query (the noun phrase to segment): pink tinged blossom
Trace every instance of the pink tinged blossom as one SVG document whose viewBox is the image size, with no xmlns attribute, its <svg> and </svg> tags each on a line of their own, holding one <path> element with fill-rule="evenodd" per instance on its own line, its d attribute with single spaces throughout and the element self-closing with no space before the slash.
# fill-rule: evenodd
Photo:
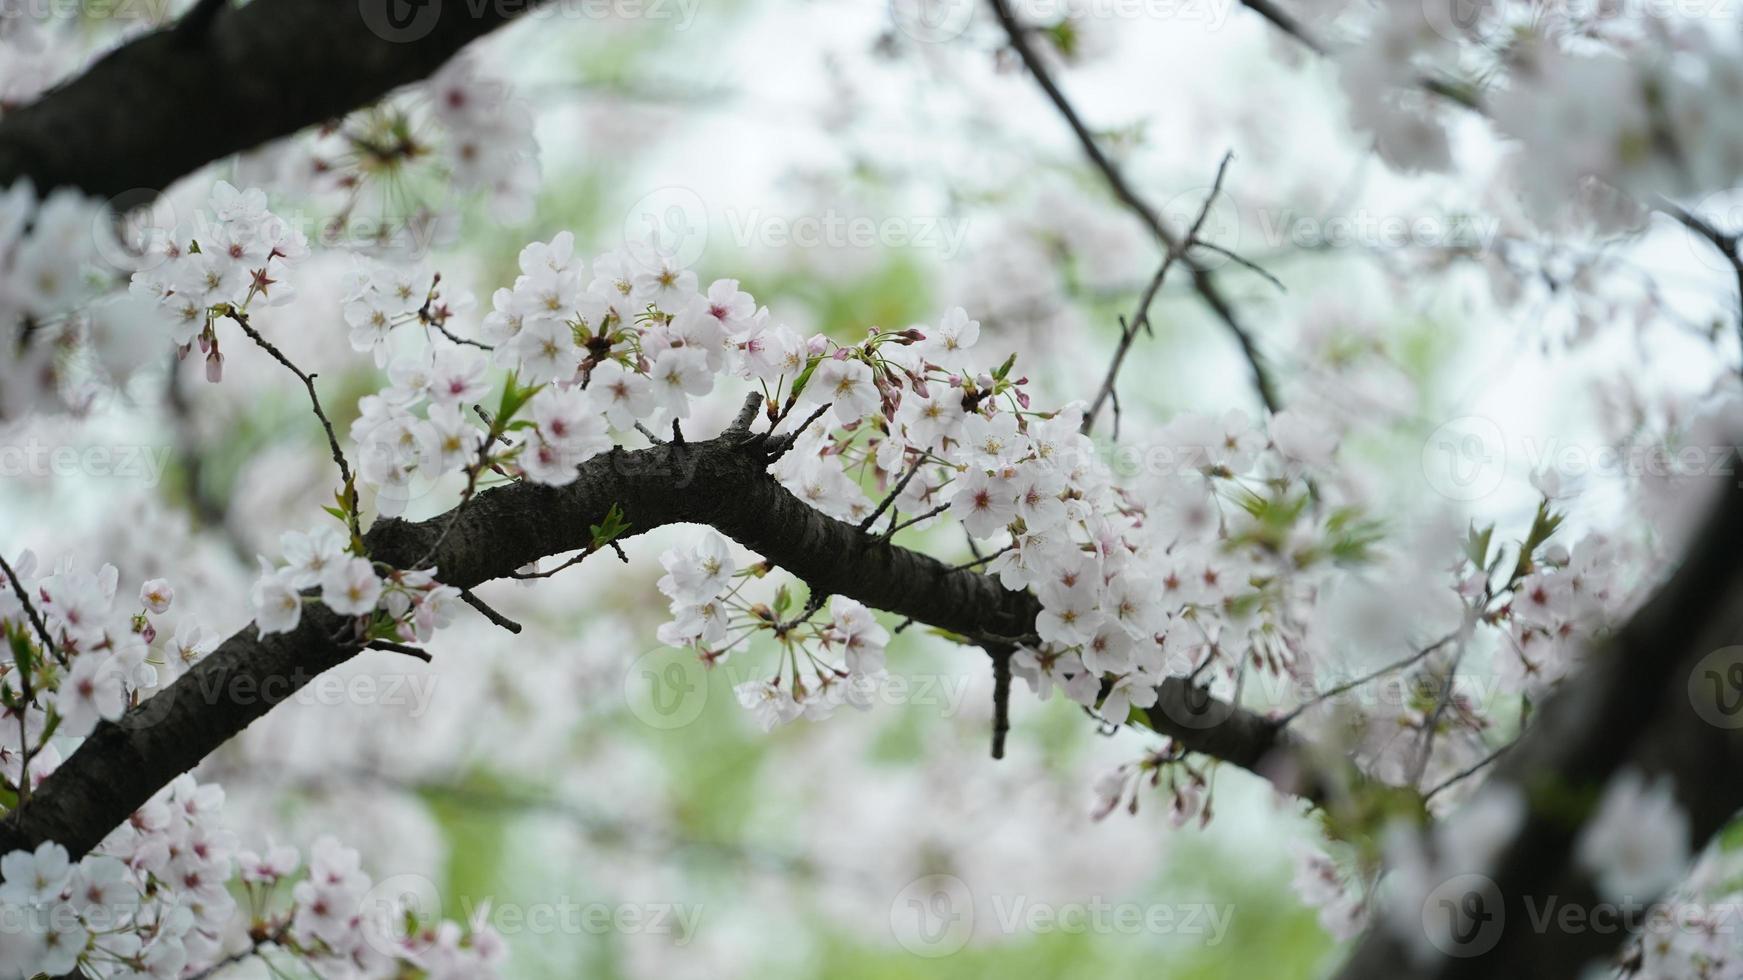
<svg viewBox="0 0 1743 980">
<path fill-rule="evenodd" d="M 167 580 L 159 578 L 146 581 L 141 588 L 139 598 L 140 604 L 154 614 L 162 614 L 169 609 L 174 597 L 174 589 Z"/>
<path fill-rule="evenodd" d="M 320 583 L 322 601 L 337 613 L 356 616 L 364 615 L 373 611 L 382 593 L 382 584 L 369 559 L 354 557 L 330 566 L 323 572 Z"/>
</svg>

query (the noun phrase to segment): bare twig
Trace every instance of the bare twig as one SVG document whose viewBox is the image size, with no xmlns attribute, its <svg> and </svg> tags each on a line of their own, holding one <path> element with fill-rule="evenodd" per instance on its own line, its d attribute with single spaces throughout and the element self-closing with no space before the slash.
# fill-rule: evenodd
<svg viewBox="0 0 1743 980">
<path fill-rule="evenodd" d="M 434 659 L 429 652 L 420 648 L 387 640 L 377 639 L 365 644 L 369 649 L 373 649 L 404 654 L 429 663 Z"/>
<path fill-rule="evenodd" d="M 1005 753 L 1006 736 L 1009 730 L 1009 707 L 1011 687 L 1011 672 L 1010 659 L 1014 652 L 1013 648 L 1004 646 L 988 648 L 993 667 L 995 683 L 993 699 L 994 717 L 991 755 L 995 760 L 1002 759 Z"/>
<path fill-rule="evenodd" d="M 460 596 L 465 602 L 494 624 L 513 634 L 519 634 L 523 628 L 519 623 L 507 617 L 495 610 L 478 597 L 470 589 L 460 589 Z"/>
<path fill-rule="evenodd" d="M 20 776 L 17 792 L 19 806 L 29 801 L 30 789 L 30 765 L 34 752 L 28 739 L 27 715 L 34 697 L 30 665 L 19 665 L 18 671 L 21 702 L 18 711 L 21 759 Z M 55 645 L 44 623 L 29 597 L 21 580 L 4 558 L 0 555 L 0 571 L 4 572 L 32 625 L 44 643 L 44 656 L 52 656 Z"/>
<path fill-rule="evenodd" d="M 1198 243 L 1198 236 L 1221 190 L 1228 167 L 1232 159 L 1232 152 L 1225 152 L 1217 170 L 1211 191 L 1185 238 L 1180 241 L 1178 247 L 1170 245 L 1160 266 L 1142 294 L 1136 311 L 1130 321 L 1121 319 L 1122 333 L 1103 383 L 1080 424 L 1080 433 L 1087 435 L 1091 431 L 1103 404 L 1111 401 L 1114 407 L 1114 438 L 1118 436 L 1119 410 L 1115 385 L 1123 363 L 1140 329 L 1149 330 L 1149 309 L 1172 266 L 1192 247 Z"/>
<path fill-rule="evenodd" d="M 912 465 L 877 506 L 872 513 L 859 523 L 859 530 L 864 531 L 868 530 L 894 502 L 917 475 L 925 462 L 924 456 L 915 461 Z"/>
<path fill-rule="evenodd" d="M 1103 176 L 1116 198 L 1144 223 L 1168 254 L 1181 250 L 1183 243 L 1162 221 L 1158 215 L 1133 189 L 1122 172 L 1103 151 L 1094 136 L 1057 84 L 1012 11 L 1007 0 L 989 0 L 996 17 L 1003 28 L 1011 47 L 1072 130 L 1091 163 Z M 1256 390 L 1267 409 L 1277 411 L 1281 406 L 1268 373 L 1260 359 L 1254 342 L 1217 286 L 1210 271 L 1187 255 L 1182 260 L 1191 272 L 1195 291 L 1234 337 L 1249 365 Z"/>
<path fill-rule="evenodd" d="M 1443 647 L 1458 635 L 1454 632 L 1400 660 L 1390 663 L 1344 683 L 1334 686 L 1300 705 L 1279 719 L 1278 724 L 1283 727 L 1311 708 L 1390 673 L 1412 666 Z"/>
<path fill-rule="evenodd" d="M 1479 772 L 1497 760 L 1516 744 L 1509 742 L 1496 748 L 1472 765 L 1450 776 L 1426 792 L 1422 798 L 1425 803 L 1444 790 Z"/>
<path fill-rule="evenodd" d="M 316 376 L 304 372 L 276 347 L 251 326 L 247 314 L 233 310 L 228 315 L 248 337 L 298 377 L 306 388 L 315 414 L 323 427 L 333 459 L 340 471 L 345 498 L 347 523 L 354 542 L 361 543 L 363 539 L 357 515 L 358 506 L 355 483 L 351 470 L 338 441 L 333 424 L 324 411 L 314 383 Z"/>
<path fill-rule="evenodd" d="M 926 512 L 899 523 L 895 523 L 877 539 L 881 542 L 887 542 L 898 532 L 904 529 L 927 520 L 942 513 L 949 508 L 950 504 L 944 503 Z"/>
</svg>

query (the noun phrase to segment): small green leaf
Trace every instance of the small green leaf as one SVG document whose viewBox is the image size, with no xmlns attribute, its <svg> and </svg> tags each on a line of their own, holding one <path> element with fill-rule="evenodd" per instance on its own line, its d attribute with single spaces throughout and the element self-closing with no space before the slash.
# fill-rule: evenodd
<svg viewBox="0 0 1743 980">
<path fill-rule="evenodd" d="M 809 359 L 806 366 L 797 377 L 788 396 L 789 403 L 795 402 L 805 388 L 823 357 L 821 354 Z"/>
<path fill-rule="evenodd" d="M 1479 569 L 1485 568 L 1489 562 L 1487 557 L 1495 525 L 1491 524 L 1480 532 L 1476 528 L 1473 521 L 1469 527 L 1466 548 L 1467 556 L 1474 566 Z"/>
</svg>

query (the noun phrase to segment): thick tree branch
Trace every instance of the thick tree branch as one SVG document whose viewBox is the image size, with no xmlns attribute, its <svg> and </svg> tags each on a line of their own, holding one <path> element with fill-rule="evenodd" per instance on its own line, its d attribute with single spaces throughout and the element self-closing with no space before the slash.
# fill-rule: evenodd
<svg viewBox="0 0 1743 980">
<path fill-rule="evenodd" d="M 819 594 L 837 594 L 983 642 L 1032 634 L 1039 605 L 1032 593 L 1007 591 L 995 579 L 895 545 L 812 509 L 767 474 L 765 447 L 731 430 L 717 439 L 628 451 L 618 449 L 582 464 L 577 482 L 561 488 L 519 482 L 480 493 L 462 510 L 415 523 L 394 519 L 377 520 L 364 539 L 373 559 L 402 567 L 432 553 L 439 580 L 465 589 L 506 576 L 537 559 L 588 547 L 590 531 L 615 503 L 637 532 L 677 523 L 709 524 L 803 580 Z M 360 652 L 350 622 L 311 602 L 295 632 L 261 638 L 252 626 L 233 636 L 181 678 L 113 723 L 104 723 L 41 786 L 31 801 L 0 822 L 0 853 L 55 839 L 76 855 L 86 853 L 156 791 L 322 672 Z M 1184 678 L 1170 678 L 1148 716 L 1154 728 L 1183 746 L 1252 770 L 1305 771 L 1288 763 L 1300 746 L 1273 721 L 1207 696 Z M 1312 799 L 1325 797 L 1329 784 L 1318 780 L 1302 791 Z"/>
<path fill-rule="evenodd" d="M 329 3 L 304 0 L 255 0 L 220 12 L 209 2 L 196 9 L 210 15 L 197 32 L 180 32 L 174 26 L 139 37 L 103 57 L 85 73 L 0 119 L 0 187 L 27 176 L 42 190 L 70 185 L 102 198 L 139 190 L 157 191 L 207 163 L 348 113 L 432 72 L 465 45 L 538 4 L 539 0 L 481 4 L 433 2 L 411 7 L 393 0 Z"/>
</svg>

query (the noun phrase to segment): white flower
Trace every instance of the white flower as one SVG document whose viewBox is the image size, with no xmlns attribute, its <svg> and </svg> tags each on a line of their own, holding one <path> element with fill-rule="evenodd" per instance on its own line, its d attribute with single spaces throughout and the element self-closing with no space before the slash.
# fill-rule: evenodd
<svg viewBox="0 0 1743 980">
<path fill-rule="evenodd" d="M 752 712 L 765 732 L 771 731 L 776 727 L 798 718 L 804 709 L 786 688 L 769 681 L 748 681 L 735 686 L 735 692 L 741 705 Z"/>
<path fill-rule="evenodd" d="M 1047 583 L 1040 591 L 1042 610 L 1036 621 L 1037 634 L 1044 640 L 1068 646 L 1086 642 L 1093 637 L 1103 618 L 1097 607 L 1095 588 L 1088 581 L 1081 581 L 1068 586 L 1055 581 Z"/>
<path fill-rule="evenodd" d="M 607 361 L 594 368 L 589 384 L 589 390 L 595 393 L 609 424 L 617 429 L 626 430 L 633 428 L 634 424 L 651 416 L 656 407 L 652 384 L 649 378 L 631 371 L 615 361 Z"/>
<path fill-rule="evenodd" d="M 1330 465 L 1338 440 L 1337 433 L 1328 426 L 1298 410 L 1288 409 L 1272 415 L 1267 426 L 1273 445 L 1286 458 L 1310 467 L 1322 467 Z"/>
<path fill-rule="evenodd" d="M 1016 515 L 1016 492 L 1008 480 L 989 475 L 983 471 L 974 470 L 956 480 L 949 510 L 960 521 L 970 534 L 976 537 L 987 537 L 1006 527 Z"/>
<path fill-rule="evenodd" d="M 350 329 L 349 340 L 353 349 L 359 352 L 372 352 L 378 367 L 385 366 L 388 359 L 388 342 L 393 323 L 394 312 L 385 297 L 373 291 L 346 304 L 343 315 Z"/>
<path fill-rule="evenodd" d="M 841 359 L 828 358 L 819 363 L 803 392 L 804 399 L 817 404 L 832 403 L 834 416 L 843 423 L 851 423 L 876 412 L 881 402 L 869 366 L 855 358 Z"/>
<path fill-rule="evenodd" d="M 688 418 L 690 397 L 707 395 L 713 389 L 714 376 L 707 368 L 705 352 L 691 348 L 670 348 L 660 353 L 653 363 L 651 374 L 651 386 L 656 405 L 664 409 L 675 418 Z"/>
<path fill-rule="evenodd" d="M 262 572 L 251 590 L 251 598 L 256 624 L 261 636 L 295 630 L 300 621 L 302 602 L 297 588 L 287 574 L 276 571 L 262 558 Z"/>
<path fill-rule="evenodd" d="M 519 380 L 524 386 L 570 378 L 579 366 L 580 352 L 574 342 L 573 334 L 568 324 L 550 316 L 528 316 L 523 323 L 522 329 L 507 348 L 519 361 Z"/>
<path fill-rule="evenodd" d="M 1110 723 L 1125 724 L 1132 707 L 1149 708 L 1155 704 L 1158 696 L 1155 678 L 1141 672 L 1135 671 L 1118 677 L 1101 707 L 1102 714 Z"/>
<path fill-rule="evenodd" d="M 890 638 L 889 632 L 876 621 L 869 609 L 857 601 L 838 595 L 831 599 L 832 631 L 845 647 L 846 666 L 851 673 L 857 675 L 872 674 L 884 666 L 884 649 Z"/>
<path fill-rule="evenodd" d="M 457 405 L 435 404 L 429 408 L 427 420 L 415 426 L 420 449 L 420 466 L 426 466 L 434 473 L 462 470 L 475 461 L 484 433 L 471 423 Z"/>
<path fill-rule="evenodd" d="M 382 591 L 382 583 L 368 558 L 354 557 L 327 567 L 321 578 L 321 599 L 334 611 L 343 615 L 363 615 L 373 611 Z"/>
<path fill-rule="evenodd" d="M 280 538 L 281 550 L 287 566 L 285 572 L 292 586 L 299 589 L 316 586 L 325 570 L 344 556 L 346 541 L 337 529 L 329 525 L 322 525 L 307 533 L 287 531 Z"/>
<path fill-rule="evenodd" d="M 217 632 L 203 626 L 190 617 L 183 617 L 178 624 L 168 652 L 173 653 L 183 669 L 192 665 L 216 648 L 221 638 Z"/>
<path fill-rule="evenodd" d="M 751 327 L 756 311 L 756 302 L 750 294 L 739 289 L 739 281 L 735 279 L 720 279 L 711 284 L 705 296 L 707 313 L 716 319 L 726 334 L 735 338 L 743 335 Z"/>
<path fill-rule="evenodd" d="M 1015 414 L 1002 412 L 989 418 L 978 413 L 970 414 L 963 420 L 960 433 L 961 445 L 956 459 L 975 468 L 998 470 L 1016 461 L 1026 450 L 1019 435 Z"/>
<path fill-rule="evenodd" d="M 154 614 L 162 614 L 169 609 L 174 597 L 174 589 L 167 580 L 160 578 L 147 581 L 141 587 L 139 598 L 140 604 Z"/>
<path fill-rule="evenodd" d="M 114 657 L 99 651 L 88 651 L 75 659 L 70 670 L 56 693 L 55 706 L 63 720 L 62 732 L 69 735 L 82 735 L 92 730 L 99 719 L 113 721 L 120 718 L 126 707 L 123 672 Z"/>
<path fill-rule="evenodd" d="M 1679 880 L 1689 859 L 1689 831 L 1687 815 L 1675 800 L 1673 783 L 1667 774 L 1648 786 L 1640 772 L 1630 769 L 1617 774 L 1608 785 L 1596 812 L 1584 829 L 1576 846 L 1579 863 L 1594 875 L 1601 893 L 1613 900 L 1650 901 Z"/>
<path fill-rule="evenodd" d="M 440 405 L 461 405 L 477 401 L 489 390 L 485 377 L 488 365 L 484 352 L 470 346 L 456 346 L 438 349 L 432 361 L 429 394 L 434 402 Z"/>
<path fill-rule="evenodd" d="M 978 339 L 980 328 L 978 321 L 970 319 L 965 309 L 956 306 L 947 313 L 935 330 L 929 331 L 922 345 L 922 351 L 928 360 L 940 366 L 950 369 L 960 368 L 966 364 L 968 350 L 973 347 Z"/>
<path fill-rule="evenodd" d="M 670 549 L 663 553 L 660 560 L 668 574 L 659 580 L 658 588 L 674 601 L 688 604 L 701 603 L 718 595 L 728 584 L 736 567 L 728 543 L 717 532 L 707 531 L 688 550 Z"/>
<path fill-rule="evenodd" d="M 25 905 L 57 901 L 71 877 L 72 869 L 68 853 L 63 846 L 52 841 L 44 841 L 33 851 L 15 850 L 0 858 L 0 874 L 5 879 L 0 884 L 0 901 L 15 905 Z"/>
</svg>

